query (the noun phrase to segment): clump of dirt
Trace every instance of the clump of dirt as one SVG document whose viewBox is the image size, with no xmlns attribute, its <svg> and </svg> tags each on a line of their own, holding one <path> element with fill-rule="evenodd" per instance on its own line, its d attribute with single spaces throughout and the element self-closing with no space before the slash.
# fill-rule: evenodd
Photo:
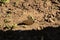
<svg viewBox="0 0 60 40">
<path fill-rule="evenodd" d="M 5 3 L 2 5 L 0 5 L 0 29 L 3 30 L 30 30 L 34 29 L 35 30 L 40 30 L 46 27 L 50 26 L 55 27 L 56 25 L 56 27 L 60 25 L 60 1 L 58 0 L 10 0 L 10 2 L 9 3 Z M 0 2 L 0 4 L 1 4 L 1 3 Z"/>
</svg>

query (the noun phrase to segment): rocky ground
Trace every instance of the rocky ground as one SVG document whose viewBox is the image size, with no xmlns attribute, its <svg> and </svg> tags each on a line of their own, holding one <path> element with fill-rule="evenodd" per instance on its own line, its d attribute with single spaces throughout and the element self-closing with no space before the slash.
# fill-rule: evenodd
<svg viewBox="0 0 60 40">
<path fill-rule="evenodd" d="M 60 24 L 60 0 L 10 0 L 10 2 L 9 3 L 5 3 L 1 5 L 1 2 L 0 5 L 0 30 L 32 30 L 32 29 L 36 30 L 40 30 L 46 27 L 50 26 L 51 28 L 51 26 L 54 27 L 58 27 Z"/>
</svg>

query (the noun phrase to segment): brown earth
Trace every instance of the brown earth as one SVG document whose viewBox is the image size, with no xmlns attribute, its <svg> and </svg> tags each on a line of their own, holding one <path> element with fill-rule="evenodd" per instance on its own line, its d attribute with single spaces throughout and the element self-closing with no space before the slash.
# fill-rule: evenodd
<svg viewBox="0 0 60 40">
<path fill-rule="evenodd" d="M 9 29 L 16 30 L 32 30 L 32 29 L 36 30 L 40 30 L 44 28 L 49 26 L 50 27 L 58 27 L 60 24 L 60 0 L 10 0 L 10 2 L 8 3 L 3 4 L 2 7 L 0 4 L 0 30 L 11 30 Z"/>
</svg>

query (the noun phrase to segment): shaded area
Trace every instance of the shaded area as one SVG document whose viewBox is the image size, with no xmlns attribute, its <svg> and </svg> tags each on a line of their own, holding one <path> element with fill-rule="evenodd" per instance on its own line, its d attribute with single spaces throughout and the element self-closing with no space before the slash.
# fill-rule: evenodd
<svg viewBox="0 0 60 40">
<path fill-rule="evenodd" d="M 29 31 L 31 30 L 27 31 L 22 31 L 20 30 L 16 31 L 8 30 L 10 31 L 5 31 L 5 32 L 0 30 L 0 40 L 60 40 L 59 36 L 60 38 L 60 27 L 56 28 L 48 27 L 49 28 L 44 28 L 44 29 L 40 31 L 38 30 L 33 30 Z"/>
<path fill-rule="evenodd" d="M 45 40 L 60 40 L 60 26 L 56 28 L 49 27 L 44 29 L 43 30 L 43 35 Z"/>
</svg>

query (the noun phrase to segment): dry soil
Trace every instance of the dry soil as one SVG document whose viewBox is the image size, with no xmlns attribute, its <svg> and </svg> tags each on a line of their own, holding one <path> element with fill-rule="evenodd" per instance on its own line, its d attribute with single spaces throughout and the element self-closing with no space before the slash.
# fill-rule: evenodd
<svg viewBox="0 0 60 40">
<path fill-rule="evenodd" d="M 8 3 L 3 4 L 2 6 L 0 5 L 0 30 L 32 30 L 33 28 L 34 30 L 40 30 L 46 27 L 58 27 L 60 25 L 60 0 L 10 0 L 10 2 Z M 32 20 L 28 19 L 28 17 L 31 17 Z M 24 23 L 24 21 L 29 21 Z M 30 22 L 32 22 L 31 24 Z M 35 21 L 33 22 L 33 21 Z M 30 20 L 30 21 L 29 20 Z M 22 23 L 22 24 L 21 24 Z M 30 24 L 29 23 L 30 23 Z"/>
</svg>

